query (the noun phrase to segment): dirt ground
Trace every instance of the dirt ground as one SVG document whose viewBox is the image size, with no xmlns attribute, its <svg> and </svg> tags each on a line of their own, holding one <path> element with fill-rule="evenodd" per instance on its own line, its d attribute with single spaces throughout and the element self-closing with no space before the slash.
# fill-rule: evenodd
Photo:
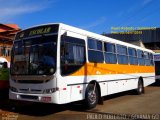
<svg viewBox="0 0 160 120">
<path fill-rule="evenodd" d="M 17 103 L 11 102 L 7 99 L 0 98 L 0 118 L 2 118 L 2 120 L 55 120 L 53 119 L 60 120 L 72 120 L 97 119 L 101 120 L 106 119 L 110 119 L 115 120 L 120 119 L 127 120 L 125 119 L 139 120 L 139 119 L 143 120 L 145 119 L 160 120 L 160 84 L 158 83 L 153 85 L 152 85 L 145 88 L 145 94 L 139 95 L 134 95 L 131 91 L 127 92 L 120 93 L 113 95 L 108 96 L 104 98 L 104 104 L 102 105 L 97 105 L 97 107 L 91 110 L 87 110 L 79 103 L 72 103 L 63 105 L 43 104 L 23 103 L 25 102 Z"/>
</svg>

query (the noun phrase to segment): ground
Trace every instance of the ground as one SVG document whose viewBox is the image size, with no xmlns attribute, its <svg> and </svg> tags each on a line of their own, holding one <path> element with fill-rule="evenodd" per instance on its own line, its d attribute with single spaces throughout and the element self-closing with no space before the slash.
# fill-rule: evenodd
<svg viewBox="0 0 160 120">
<path fill-rule="evenodd" d="M 132 92 L 130 91 L 108 96 L 104 98 L 104 104 L 102 105 L 97 105 L 97 107 L 91 110 L 86 110 L 81 104 L 77 103 L 68 104 L 64 105 L 41 104 L 25 103 L 13 103 L 6 99 L 0 99 L 0 111 L 2 120 L 6 120 L 6 118 L 11 118 L 7 120 L 12 120 L 42 120 L 55 120 L 53 119 L 60 120 L 82 120 L 86 119 L 90 120 L 95 119 L 110 119 L 114 120 L 121 119 L 125 120 L 126 119 L 132 119 L 137 120 L 142 119 L 148 119 L 159 120 L 160 118 L 160 85 L 156 84 L 155 84 L 145 88 L 145 94 L 140 95 L 136 95 Z"/>
</svg>

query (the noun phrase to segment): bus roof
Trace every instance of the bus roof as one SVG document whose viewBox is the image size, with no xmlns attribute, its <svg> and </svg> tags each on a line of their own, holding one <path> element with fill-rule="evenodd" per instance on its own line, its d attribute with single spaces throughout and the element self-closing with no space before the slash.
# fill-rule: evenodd
<svg viewBox="0 0 160 120">
<path fill-rule="evenodd" d="M 129 43 L 125 42 L 115 39 L 105 36 L 95 33 L 84 30 L 79 28 L 64 24 L 65 23 L 50 23 L 46 24 L 42 24 L 30 27 L 30 28 L 25 29 L 21 31 L 20 32 L 36 27 L 38 27 L 46 25 L 58 25 L 62 28 L 60 29 L 68 30 L 75 33 L 83 35 L 89 37 L 104 41 L 113 43 L 122 45 L 133 48 L 146 51 L 149 52 L 154 53 L 153 51 L 148 49 L 137 46 Z"/>
</svg>

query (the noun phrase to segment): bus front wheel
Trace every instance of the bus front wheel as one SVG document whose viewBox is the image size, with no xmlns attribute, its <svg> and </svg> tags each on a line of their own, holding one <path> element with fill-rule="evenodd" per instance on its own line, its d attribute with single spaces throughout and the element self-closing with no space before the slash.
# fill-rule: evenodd
<svg viewBox="0 0 160 120">
<path fill-rule="evenodd" d="M 96 104 L 97 106 L 99 96 L 98 91 L 96 86 L 96 82 L 95 84 L 89 84 L 86 90 L 85 97 L 85 104 L 87 108 L 87 109 L 91 109 L 95 107 L 96 107 Z"/>
</svg>

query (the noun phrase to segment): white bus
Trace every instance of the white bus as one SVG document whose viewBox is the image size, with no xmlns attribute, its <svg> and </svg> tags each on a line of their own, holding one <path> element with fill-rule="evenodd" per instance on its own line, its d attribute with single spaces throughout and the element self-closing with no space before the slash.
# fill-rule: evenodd
<svg viewBox="0 0 160 120">
<path fill-rule="evenodd" d="M 49 24 L 37 26 L 24 30 L 18 33 L 15 38 L 12 51 L 11 66 L 10 91 L 9 96 L 10 99 L 27 101 L 48 103 L 63 104 L 72 102 L 77 101 L 84 100 L 85 105 L 89 108 L 94 108 L 101 99 L 104 96 L 124 91 L 135 90 L 139 94 L 144 93 L 144 87 L 149 85 L 155 82 L 155 72 L 154 68 L 153 51 L 146 49 L 110 38 L 67 25 L 60 23 L 57 24 Z"/>
</svg>

